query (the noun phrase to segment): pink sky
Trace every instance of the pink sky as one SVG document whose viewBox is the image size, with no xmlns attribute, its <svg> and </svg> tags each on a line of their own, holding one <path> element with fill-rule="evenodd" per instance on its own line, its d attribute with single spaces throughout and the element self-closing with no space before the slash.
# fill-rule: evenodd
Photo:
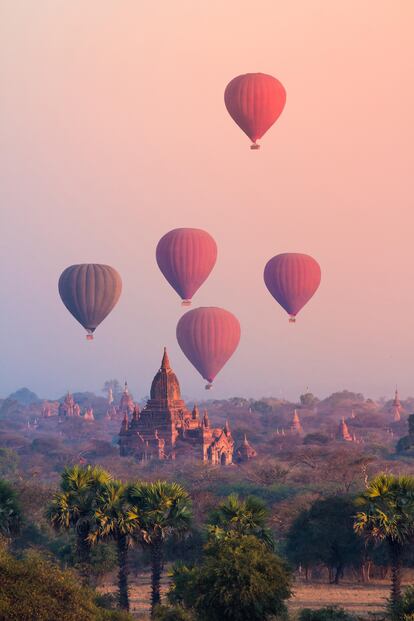
<svg viewBox="0 0 414 621">
<path fill-rule="evenodd" d="M 166 344 L 186 396 L 205 397 L 204 383 L 175 344 L 175 325 L 182 312 L 178 298 L 158 271 L 154 257 L 156 242 L 166 231 L 179 225 L 208 229 L 220 246 L 217 267 L 194 300 L 195 305 L 219 305 L 239 316 L 243 338 L 237 353 L 218 377 L 212 397 L 276 395 L 295 399 L 307 386 L 319 396 L 347 387 L 371 396 L 390 395 L 397 382 L 403 395 L 414 394 L 413 367 L 414 175 L 414 45 L 412 35 L 414 4 L 411 0 L 324 1 L 178 0 L 143 1 L 93 0 L 2 0 L 0 8 L 0 261 L 0 337 L 2 365 L 0 396 L 26 384 L 41 395 L 59 396 L 66 388 L 99 390 L 107 377 L 127 378 L 136 396 L 146 395 Z M 65 310 L 57 294 L 57 280 L 64 267 L 77 262 L 104 262 L 116 267 L 124 279 L 121 302 L 97 332 L 94 344 L 86 343 L 83 330 Z M 279 78 L 287 90 L 287 106 L 277 123 L 262 140 L 262 150 L 251 152 L 248 140 L 227 115 L 222 93 L 230 78 L 249 71 L 267 72 Z M 269 257 L 287 250 L 314 255 L 322 267 L 322 286 L 293 327 L 263 285 L 262 271 Z"/>
</svg>

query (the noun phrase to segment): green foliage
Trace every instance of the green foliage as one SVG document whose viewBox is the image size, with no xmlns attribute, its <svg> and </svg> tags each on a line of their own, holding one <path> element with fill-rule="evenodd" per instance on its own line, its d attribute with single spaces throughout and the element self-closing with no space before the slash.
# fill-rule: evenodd
<svg viewBox="0 0 414 621">
<path fill-rule="evenodd" d="M 152 573 L 151 577 L 152 585 L 151 611 L 154 612 L 154 607 L 160 603 L 160 584 L 163 561 L 164 545 L 168 539 L 181 537 L 187 534 L 191 526 L 192 516 L 190 496 L 182 486 L 174 482 L 170 483 L 166 481 L 158 481 L 151 483 L 137 483 L 130 486 L 127 492 L 128 501 L 137 509 L 139 515 L 142 543 L 149 548 L 151 556 Z"/>
<path fill-rule="evenodd" d="M 179 605 L 173 606 L 157 606 L 154 611 L 153 618 L 154 621 L 194 621 L 194 616 L 190 611 L 185 609 Z"/>
<path fill-rule="evenodd" d="M 58 530 L 73 528 L 80 539 L 85 543 L 89 534 L 96 504 L 97 491 L 100 486 L 111 480 L 111 475 L 99 468 L 88 466 L 84 468 L 76 465 L 65 469 L 61 476 L 60 490 L 54 496 L 53 500 L 46 513 L 51 524 Z"/>
<path fill-rule="evenodd" d="M 128 501 L 126 493 L 126 487 L 119 481 L 110 481 L 97 488 L 94 511 L 89 534 L 87 538 L 92 544 L 101 541 L 114 541 L 117 547 L 118 555 L 119 579 L 119 603 L 121 608 L 129 610 L 128 579 L 129 574 L 128 551 L 132 539 L 141 533 L 137 508 Z"/>
<path fill-rule="evenodd" d="M 317 609 L 302 609 L 299 614 L 298 621 L 357 621 L 355 617 L 343 609 L 335 606 L 328 606 L 323 608 Z"/>
<path fill-rule="evenodd" d="M 94 603 L 92 593 L 80 587 L 76 576 L 67 571 L 63 571 L 34 553 L 29 554 L 26 559 L 18 560 L 4 552 L 0 556 L 0 582 L 2 586 L 0 593 L 0 618 L 10 621 L 46 621 L 63 618 L 67 621 L 94 621 L 98 618 L 98 610 Z"/>
<path fill-rule="evenodd" d="M 271 485 L 264 485 L 243 480 L 239 481 L 235 480 L 228 483 L 218 480 L 209 485 L 206 489 L 219 496 L 226 497 L 233 493 L 237 494 L 244 497 L 249 496 L 253 496 L 260 498 L 268 504 L 273 504 L 284 500 L 297 494 L 299 490 L 294 488 L 290 485 L 275 483 Z"/>
<path fill-rule="evenodd" d="M 412 435 L 406 435 L 408 436 L 401 437 L 398 441 L 396 445 L 396 452 L 399 453 L 404 453 L 402 452 L 408 451 L 412 448 L 414 448 L 414 436 Z"/>
<path fill-rule="evenodd" d="M 403 593 L 401 603 L 401 610 L 404 615 L 414 615 L 414 584 L 406 588 Z"/>
<path fill-rule="evenodd" d="M 0 537 L 7 540 L 10 539 L 18 534 L 22 525 L 22 515 L 19 501 L 18 501 L 16 493 L 11 485 L 7 482 L 1 479 L 0 480 Z"/>
<path fill-rule="evenodd" d="M 13 477 L 17 474 L 20 459 L 17 453 L 13 450 L 9 448 L 0 447 L 0 477 Z"/>
<path fill-rule="evenodd" d="M 301 512 L 292 525 L 287 535 L 287 556 L 296 565 L 302 564 L 305 568 L 321 563 L 335 570 L 335 582 L 338 582 L 346 566 L 357 564 L 361 561 L 364 547 L 363 542 L 359 540 L 353 529 L 353 517 L 355 513 L 355 508 L 351 498 L 340 496 L 333 496 L 327 499 L 315 501 L 309 510 Z"/>
<path fill-rule="evenodd" d="M 172 576 L 173 582 L 169 595 L 170 602 L 183 604 L 186 608 L 194 610 L 201 621 L 265 621 L 274 616 L 285 612 L 285 602 L 291 594 L 289 573 L 284 563 L 261 542 L 252 536 L 242 536 L 238 538 L 225 539 L 219 542 L 212 540 L 205 546 L 205 552 L 202 560 L 195 568 L 176 567 Z"/>
<path fill-rule="evenodd" d="M 386 474 L 381 474 L 370 481 L 367 490 L 356 499 L 356 504 L 363 509 L 357 513 L 355 524 L 355 531 L 377 541 L 387 540 L 404 546 L 414 538 L 414 476 L 397 476 Z"/>
<path fill-rule="evenodd" d="M 267 527 L 268 515 L 268 511 L 264 502 L 257 498 L 250 496 L 243 500 L 239 498 L 236 494 L 232 494 L 213 511 L 210 517 L 208 530 L 211 536 L 221 539 L 225 536 L 229 536 L 233 535 L 237 537 L 244 535 L 251 535 L 264 542 L 266 546 L 272 549 L 274 548 L 274 543 L 272 535 L 270 531 Z"/>
<path fill-rule="evenodd" d="M 392 618 L 397 619 L 401 618 L 400 610 L 402 598 L 401 587 L 401 569 L 404 550 L 414 542 L 414 476 L 396 476 L 388 474 L 381 474 L 370 481 L 366 491 L 356 499 L 356 503 L 362 510 L 357 513 L 355 521 L 355 531 L 370 541 L 376 543 L 385 542 L 388 547 L 392 568 L 392 579 L 390 603 L 390 610 Z"/>
</svg>

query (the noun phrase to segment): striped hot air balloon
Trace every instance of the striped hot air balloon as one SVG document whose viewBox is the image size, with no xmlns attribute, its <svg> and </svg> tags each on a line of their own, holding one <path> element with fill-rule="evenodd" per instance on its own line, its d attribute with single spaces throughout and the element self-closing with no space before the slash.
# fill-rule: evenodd
<svg viewBox="0 0 414 621">
<path fill-rule="evenodd" d="M 118 301 L 122 288 L 122 279 L 116 270 L 108 265 L 94 264 L 77 264 L 66 268 L 60 276 L 58 286 L 60 296 L 65 306 L 75 318 L 87 331 L 87 339 L 92 340 L 94 331 L 113 309 Z"/>
<path fill-rule="evenodd" d="M 248 73 L 236 77 L 226 86 L 224 97 L 225 105 L 230 115 L 236 123 L 252 141 L 251 149 L 259 149 L 257 142 L 277 120 L 282 112 L 286 101 L 286 92 L 280 81 L 269 75 L 261 73 Z"/>
<path fill-rule="evenodd" d="M 166 279 L 175 290 L 181 298 L 184 306 L 190 305 L 192 297 L 207 278 L 215 265 L 217 254 L 217 247 L 216 243 L 209 233 L 201 229 L 193 228 L 179 228 L 170 231 L 161 238 L 156 249 L 156 258 L 158 266 Z"/>
<path fill-rule="evenodd" d="M 315 259 L 308 255 L 299 253 L 284 253 L 275 256 L 269 260 L 264 269 L 264 279 L 266 286 L 271 294 L 290 316 L 290 321 L 294 322 L 297 314 L 310 299 L 319 287 L 321 279 L 321 270 L 319 265 Z"/>
<path fill-rule="evenodd" d="M 179 321 L 176 330 L 177 340 L 184 354 L 207 382 L 206 389 L 210 389 L 216 376 L 236 350 L 240 340 L 241 329 L 238 319 L 229 311 L 216 307 L 201 307 L 185 313 Z"/>
</svg>

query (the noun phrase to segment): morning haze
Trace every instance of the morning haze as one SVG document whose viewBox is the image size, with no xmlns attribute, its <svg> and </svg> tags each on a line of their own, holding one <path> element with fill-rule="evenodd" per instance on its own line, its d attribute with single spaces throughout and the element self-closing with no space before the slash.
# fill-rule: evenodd
<svg viewBox="0 0 414 621">
<path fill-rule="evenodd" d="M 66 390 L 99 390 L 107 377 L 127 378 L 135 394 L 145 396 L 166 344 L 185 393 L 193 398 L 204 394 L 204 383 L 176 345 L 175 326 L 182 313 L 178 298 L 160 274 L 154 258 L 157 240 L 172 227 L 191 226 L 209 230 L 219 245 L 218 263 L 208 280 L 195 297 L 193 305 L 219 305 L 235 313 L 242 324 L 240 348 L 216 380 L 214 397 L 280 395 L 292 399 L 307 387 L 321 396 L 345 387 L 371 396 L 389 395 L 397 382 L 402 394 L 411 393 L 412 323 L 412 240 L 414 65 L 411 36 L 414 5 L 410 2 L 296 2 L 228 0 L 205 3 L 181 0 L 157 2 L 73 2 L 2 0 L 0 24 L 0 132 L 1 302 L 0 311 L 2 366 L 0 393 L 3 397 L 24 384 L 42 396 L 58 397 Z M 57 293 L 57 280 L 65 266 L 84 262 L 109 263 L 121 273 L 124 285 L 121 300 L 89 344 L 82 329 L 65 310 Z M 248 140 L 230 119 L 223 104 L 223 88 L 236 74 L 261 71 L 278 77 L 287 89 L 287 103 L 282 116 L 264 138 L 260 152 L 250 152 Z M 322 265 L 322 286 L 292 327 L 263 284 L 263 267 L 270 257 L 286 250 L 310 253 Z"/>
</svg>

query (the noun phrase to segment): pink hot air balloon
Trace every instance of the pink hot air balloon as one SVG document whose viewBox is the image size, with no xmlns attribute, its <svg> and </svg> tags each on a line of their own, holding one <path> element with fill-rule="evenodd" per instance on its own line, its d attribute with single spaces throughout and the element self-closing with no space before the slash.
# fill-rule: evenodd
<svg viewBox="0 0 414 621">
<path fill-rule="evenodd" d="M 216 243 L 209 233 L 201 229 L 191 228 L 179 228 L 170 231 L 161 238 L 156 249 L 156 258 L 158 266 L 166 279 L 180 296 L 184 306 L 190 305 L 192 297 L 207 278 L 215 265 L 217 254 L 217 247 Z"/>
<path fill-rule="evenodd" d="M 60 296 L 65 306 L 75 318 L 87 331 L 87 339 L 92 340 L 95 329 L 103 321 L 116 305 L 121 294 L 122 286 L 122 279 L 116 270 L 110 266 L 99 264 L 76 264 L 65 269 L 60 276 L 58 286 Z"/>
<path fill-rule="evenodd" d="M 226 87 L 224 97 L 226 107 L 230 115 L 236 123 L 252 141 L 251 149 L 259 149 L 257 142 L 277 120 L 282 112 L 286 101 L 286 92 L 282 84 L 275 78 L 269 75 L 261 73 L 248 73 L 234 78 Z"/>
<path fill-rule="evenodd" d="M 231 313 L 223 309 L 215 307 L 200 307 L 184 314 L 177 324 L 176 334 L 178 342 L 183 352 L 204 379 L 208 381 L 206 389 L 210 388 L 215 377 L 232 355 L 238 346 L 240 338 L 240 325 L 238 319 Z"/>
<path fill-rule="evenodd" d="M 321 280 L 321 270 L 317 261 L 310 256 L 305 254 L 295 253 L 285 253 L 275 256 L 269 260 L 264 269 L 264 280 L 267 287 L 271 294 L 290 316 L 289 321 L 294 322 L 297 314 L 310 299 L 314 294 L 318 288 Z"/>
</svg>

